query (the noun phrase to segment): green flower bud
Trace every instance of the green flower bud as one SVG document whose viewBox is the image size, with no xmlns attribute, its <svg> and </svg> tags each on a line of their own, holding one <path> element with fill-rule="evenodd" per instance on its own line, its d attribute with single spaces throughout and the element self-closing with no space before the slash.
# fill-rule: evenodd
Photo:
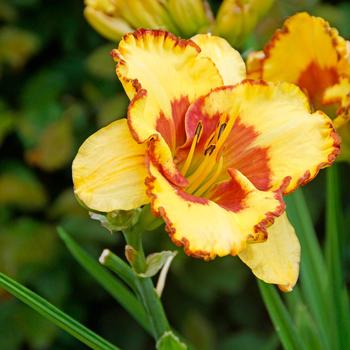
<svg viewBox="0 0 350 350">
<path fill-rule="evenodd" d="M 84 11 L 85 18 L 94 29 L 103 36 L 113 41 L 119 41 L 124 34 L 133 30 L 125 20 L 118 15 L 117 8 L 114 6 L 112 1 L 106 0 L 87 0 L 86 3 L 86 7 Z"/>
<path fill-rule="evenodd" d="M 271 6 L 274 0 L 224 0 L 218 12 L 214 29 L 214 33 L 227 39 L 233 46 L 240 47 L 249 34 L 253 31 L 261 17 L 264 16 Z"/>
<path fill-rule="evenodd" d="M 138 209 L 128 210 L 118 210 L 103 214 L 92 212 L 89 213 L 92 219 L 100 221 L 101 225 L 108 229 L 111 233 L 114 231 L 122 231 L 127 229 L 135 225 L 138 221 L 140 216 L 141 210 L 139 207 Z"/>
</svg>

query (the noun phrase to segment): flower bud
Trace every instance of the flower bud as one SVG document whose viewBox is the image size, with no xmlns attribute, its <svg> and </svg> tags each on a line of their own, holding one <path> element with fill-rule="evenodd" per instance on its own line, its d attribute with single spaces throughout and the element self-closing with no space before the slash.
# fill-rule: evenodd
<svg viewBox="0 0 350 350">
<path fill-rule="evenodd" d="M 240 47 L 249 34 L 253 31 L 260 18 L 264 16 L 272 4 L 274 0 L 224 0 L 218 11 L 214 33 L 227 39 L 233 46 Z"/>
<path fill-rule="evenodd" d="M 135 28 L 164 29 L 165 29 L 175 34 L 178 34 L 178 30 L 171 17 L 171 14 L 167 10 L 165 5 L 164 7 L 164 1 L 160 0 L 130 0 L 128 1 L 123 1 L 120 5 L 120 10 L 123 17 L 127 22 Z"/>
<path fill-rule="evenodd" d="M 168 10 L 175 22 L 181 33 L 185 37 L 190 37 L 206 29 L 210 24 L 213 20 L 213 15 L 210 8 L 209 4 L 205 1 L 201 0 L 167 0 L 166 3 Z"/>
<path fill-rule="evenodd" d="M 110 40 L 115 41 L 119 41 L 124 34 L 128 32 L 132 31 L 132 29 L 126 21 L 119 16 L 117 7 L 114 5 L 114 1 L 110 0 L 86 0 L 86 6 L 84 12 L 85 18 L 94 29 L 100 34 Z"/>
<path fill-rule="evenodd" d="M 125 230 L 133 226 L 138 222 L 141 211 L 141 209 L 137 209 L 129 210 L 116 210 L 105 214 L 101 214 L 93 212 L 88 213 L 92 219 L 100 221 L 101 225 L 108 229 L 110 232 L 121 231 Z"/>
</svg>

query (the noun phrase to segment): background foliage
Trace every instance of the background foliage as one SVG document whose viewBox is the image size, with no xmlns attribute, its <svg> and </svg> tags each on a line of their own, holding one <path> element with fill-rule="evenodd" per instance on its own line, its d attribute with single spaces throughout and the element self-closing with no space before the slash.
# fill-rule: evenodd
<svg viewBox="0 0 350 350">
<path fill-rule="evenodd" d="M 96 222 L 92 221 L 85 210 L 79 207 L 72 193 L 70 164 L 80 144 L 98 128 L 124 116 L 128 102 L 114 73 L 114 65 L 108 53 L 116 45 L 107 42 L 92 30 L 82 17 L 83 5 L 82 1 L 0 0 L 0 134 L 0 270 L 25 284 L 101 335 L 125 349 L 150 349 L 152 341 L 118 304 L 109 296 L 80 268 L 59 239 L 55 227 L 61 224 L 87 250 L 97 258 L 103 248 L 107 247 L 122 256 L 123 245 L 121 236 L 112 236 Z M 174 261 L 163 297 L 164 304 L 172 324 L 201 349 L 276 349 L 280 346 L 262 302 L 253 276 L 238 260 L 228 257 L 209 263 L 188 258 L 181 251 Z M 84 349 L 83 345 L 61 331 L 0 289 L 0 349 Z M 344 37 L 350 38 L 350 3 L 346 1 L 333 3 L 313 0 L 279 0 L 248 41 L 246 47 L 260 48 L 286 16 L 305 9 L 330 21 Z M 309 204 L 321 241 L 323 236 L 324 190 L 324 179 L 322 175 L 305 189 Z M 151 233 L 144 238 L 147 252 L 174 248 L 166 235 Z M 350 214 L 348 181 L 349 165 L 343 164 L 342 169 L 344 207 L 347 213 L 345 220 L 350 224 Z M 350 267 L 349 238 L 343 239 L 345 266 Z M 217 8 L 220 1 L 212 1 L 213 8 Z"/>
</svg>

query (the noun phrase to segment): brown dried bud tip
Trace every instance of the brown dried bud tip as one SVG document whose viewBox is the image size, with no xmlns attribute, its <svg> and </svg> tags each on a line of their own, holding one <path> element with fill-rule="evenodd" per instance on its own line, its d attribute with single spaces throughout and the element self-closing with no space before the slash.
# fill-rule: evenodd
<svg viewBox="0 0 350 350">
<path fill-rule="evenodd" d="M 131 265 L 133 265 L 133 263 L 135 260 L 137 253 L 137 252 L 132 246 L 128 245 L 126 245 L 125 248 L 125 256 L 127 260 L 130 264 Z"/>
</svg>

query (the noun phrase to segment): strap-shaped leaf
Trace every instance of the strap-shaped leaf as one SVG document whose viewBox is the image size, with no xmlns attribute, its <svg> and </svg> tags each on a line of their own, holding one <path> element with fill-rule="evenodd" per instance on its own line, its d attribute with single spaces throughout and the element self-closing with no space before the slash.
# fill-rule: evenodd
<svg viewBox="0 0 350 350">
<path fill-rule="evenodd" d="M 334 333 L 335 323 L 330 321 L 331 314 L 327 308 L 327 298 L 326 289 L 328 284 L 325 264 L 322 253 L 306 202 L 304 198 L 302 190 L 299 189 L 285 198 L 287 205 L 287 211 L 291 222 L 294 226 L 301 244 L 302 253 L 301 258 L 301 288 L 307 304 L 319 330 L 320 339 L 325 349 L 333 349 L 331 342 Z"/>
<path fill-rule="evenodd" d="M 119 348 L 113 345 L 77 321 L 66 314 L 38 295 L 2 273 L 0 273 L 0 286 L 39 313 L 50 321 L 70 334 L 92 349 L 97 350 L 118 350 Z"/>
<path fill-rule="evenodd" d="M 339 349 L 348 349 L 350 346 L 350 319 L 349 298 L 345 287 L 342 262 L 342 250 L 344 245 L 343 218 L 339 177 L 339 169 L 337 163 L 331 167 L 327 169 L 326 175 L 327 181 L 326 223 L 326 242 L 325 246 L 326 260 L 328 272 L 328 291 L 329 295 L 328 300 L 330 303 L 329 309 L 334 313 L 336 326 L 335 328 L 337 335 Z"/>
<path fill-rule="evenodd" d="M 285 350 L 307 350 L 302 340 L 297 333 L 295 327 L 293 323 L 290 315 L 287 310 L 274 286 L 270 285 L 258 280 L 258 285 L 266 307 L 267 307 L 270 316 L 281 341 Z"/>
<path fill-rule="evenodd" d="M 71 253 L 74 257 L 85 270 L 91 274 L 94 278 L 112 297 L 119 302 L 138 323 L 151 334 L 150 326 L 143 307 L 135 296 L 114 276 L 90 256 L 81 248 L 78 245 L 62 228 L 58 228 L 59 235 L 64 242 Z"/>
</svg>

